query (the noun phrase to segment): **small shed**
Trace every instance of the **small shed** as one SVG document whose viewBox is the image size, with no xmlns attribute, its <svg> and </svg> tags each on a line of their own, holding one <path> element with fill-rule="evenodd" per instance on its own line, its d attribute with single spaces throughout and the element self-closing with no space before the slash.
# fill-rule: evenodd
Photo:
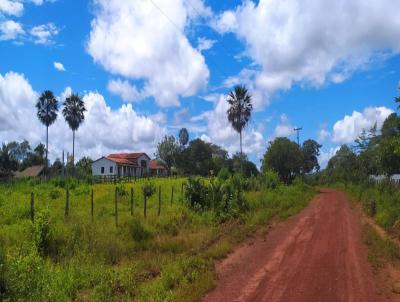
<svg viewBox="0 0 400 302">
<path fill-rule="evenodd" d="M 43 165 L 37 165 L 35 166 L 31 166 L 20 172 L 19 171 L 15 172 L 15 177 L 18 178 L 38 177 L 39 177 L 43 175 L 45 170 L 45 166 Z"/>
<path fill-rule="evenodd" d="M 150 172 L 152 176 L 167 176 L 167 169 L 156 160 L 151 160 L 150 163 Z"/>
</svg>

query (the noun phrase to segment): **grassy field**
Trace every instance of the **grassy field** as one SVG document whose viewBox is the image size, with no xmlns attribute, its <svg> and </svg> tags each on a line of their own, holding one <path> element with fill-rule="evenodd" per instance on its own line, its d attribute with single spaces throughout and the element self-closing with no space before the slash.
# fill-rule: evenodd
<svg viewBox="0 0 400 302">
<path fill-rule="evenodd" d="M 146 180 L 119 185 L 118 227 L 115 223 L 115 184 L 90 185 L 74 181 L 69 184 L 69 216 L 65 218 L 66 185 L 62 180 L 39 184 L 31 181 L 0 185 L 0 290 L 3 298 L 16 301 L 195 301 L 214 285 L 213 261 L 225 256 L 232 248 L 250 232 L 254 232 L 259 226 L 264 225 L 273 217 L 285 218 L 300 211 L 316 193 L 313 189 L 300 183 L 290 186 L 280 185 L 273 190 L 258 190 L 244 193 L 249 209 L 236 217 L 221 221 L 212 210 L 196 211 L 190 209 L 181 193 L 181 185 L 186 179 L 156 179 L 150 181 L 157 187 L 161 186 L 161 214 L 158 218 L 158 192 L 147 200 L 147 219 L 143 218 L 143 200 L 142 187 Z M 35 220 L 33 224 L 30 218 L 30 192 L 35 195 Z M 133 216 L 130 211 L 130 191 L 132 187 L 134 192 Z M 91 189 L 94 193 L 94 217 L 91 217 Z M 174 200 L 171 204 L 171 191 L 174 185 Z"/>
</svg>

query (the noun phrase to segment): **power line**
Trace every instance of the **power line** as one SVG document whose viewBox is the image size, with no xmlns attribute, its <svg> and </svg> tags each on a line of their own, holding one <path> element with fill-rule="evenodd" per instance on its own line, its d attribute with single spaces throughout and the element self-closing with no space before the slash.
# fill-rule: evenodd
<svg viewBox="0 0 400 302">
<path fill-rule="evenodd" d="M 303 131 L 303 128 L 301 127 L 297 127 L 299 128 L 296 128 L 293 130 L 297 132 L 297 141 L 299 147 L 300 145 L 300 135 L 299 134 L 302 129 Z"/>
</svg>

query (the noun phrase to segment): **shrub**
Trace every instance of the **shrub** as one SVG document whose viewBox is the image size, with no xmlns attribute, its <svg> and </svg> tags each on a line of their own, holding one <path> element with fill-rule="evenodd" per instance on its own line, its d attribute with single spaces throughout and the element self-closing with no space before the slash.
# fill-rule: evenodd
<svg viewBox="0 0 400 302">
<path fill-rule="evenodd" d="M 130 232 L 133 239 L 137 242 L 143 242 L 148 240 L 152 238 L 153 237 L 153 233 L 147 228 L 142 224 L 138 218 L 137 218 L 133 220 L 130 228 Z"/>
<path fill-rule="evenodd" d="M 229 171 L 226 167 L 225 167 L 221 168 L 221 169 L 218 174 L 218 178 L 222 180 L 228 180 L 231 175 Z"/>
<path fill-rule="evenodd" d="M 152 196 L 156 191 L 156 187 L 153 183 L 149 182 L 145 184 L 142 187 L 143 194 L 148 198 Z"/>
<path fill-rule="evenodd" d="M 50 217 L 49 219 L 50 214 L 48 209 L 38 212 L 34 224 L 34 242 L 38 253 L 43 256 L 48 255 L 50 250 L 51 240 L 51 236 Z"/>
<path fill-rule="evenodd" d="M 61 196 L 61 192 L 58 190 L 57 189 L 50 191 L 49 196 L 49 197 L 54 200 L 60 198 Z"/>
<path fill-rule="evenodd" d="M 265 187 L 268 189 L 274 190 L 275 189 L 279 186 L 280 182 L 279 175 L 275 172 L 271 170 L 268 170 L 264 172 L 262 176 L 262 180 Z"/>
</svg>

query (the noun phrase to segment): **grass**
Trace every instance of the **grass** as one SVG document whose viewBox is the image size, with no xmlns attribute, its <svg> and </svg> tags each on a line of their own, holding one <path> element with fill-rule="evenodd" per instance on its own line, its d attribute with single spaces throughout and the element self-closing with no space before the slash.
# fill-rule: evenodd
<svg viewBox="0 0 400 302">
<path fill-rule="evenodd" d="M 272 217 L 285 218 L 303 209 L 315 193 L 313 189 L 301 184 L 293 186 L 279 186 L 274 190 L 245 193 L 245 197 L 249 204 L 249 209 L 237 218 L 221 222 L 212 211 L 197 212 L 189 209 L 181 195 L 181 185 L 186 179 L 156 179 L 151 181 L 157 188 L 161 186 L 162 214 L 158 218 L 158 193 L 148 199 L 147 219 L 143 219 L 143 200 L 141 188 L 147 181 L 143 180 L 132 183 L 118 185 L 121 192 L 128 192 L 119 196 L 118 208 L 118 228 L 115 224 L 114 205 L 115 184 L 100 184 L 91 186 L 83 182 L 73 181 L 69 183 L 70 201 L 68 218 L 64 219 L 66 184 L 62 180 L 45 183 L 38 183 L 32 180 L 0 185 L 0 293 L 2 297 L 18 301 L 195 301 L 214 285 L 213 261 L 224 257 L 250 232 L 269 222 Z M 35 223 L 30 222 L 30 191 L 35 193 Z M 134 215 L 130 214 L 130 188 L 134 189 Z M 94 192 L 94 218 L 90 214 L 90 200 L 91 188 Z M 175 189 L 173 203 L 171 203 L 171 191 L 173 185 Z"/>
</svg>

